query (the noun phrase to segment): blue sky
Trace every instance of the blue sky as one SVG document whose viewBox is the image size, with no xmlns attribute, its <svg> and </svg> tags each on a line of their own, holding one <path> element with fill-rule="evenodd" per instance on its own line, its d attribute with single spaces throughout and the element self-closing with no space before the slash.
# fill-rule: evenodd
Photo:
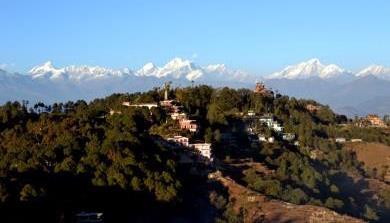
<svg viewBox="0 0 390 223">
<path fill-rule="evenodd" d="M 356 70 L 373 63 L 390 66 L 390 1 L 386 0 L 325 0 L 320 1 L 298 0 L 292 1 L 270 0 L 266 1 L 178 0 L 134 0 L 130 1 L 68 0 L 64 1 L 46 0 L 0 0 L 0 64 L 9 64 L 8 68 L 17 71 L 25 71 L 35 65 L 51 59 L 56 66 L 75 64 L 101 65 L 116 68 L 128 67 L 137 68 L 150 61 L 160 65 L 175 57 L 189 58 L 199 64 L 224 63 L 231 67 L 264 74 L 280 69 L 287 65 L 316 57 L 325 63 L 335 63 L 350 70 Z"/>
</svg>

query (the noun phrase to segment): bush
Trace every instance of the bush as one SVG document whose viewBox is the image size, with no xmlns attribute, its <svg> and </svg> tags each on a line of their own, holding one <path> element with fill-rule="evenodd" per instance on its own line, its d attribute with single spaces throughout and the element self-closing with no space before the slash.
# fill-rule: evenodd
<svg viewBox="0 0 390 223">
<path fill-rule="evenodd" d="M 331 209 L 333 209 L 337 210 L 342 209 L 344 205 L 343 201 L 340 200 L 335 198 L 329 197 L 325 202 L 325 206 Z"/>
<path fill-rule="evenodd" d="M 306 204 L 309 199 L 308 195 L 302 190 L 298 188 L 296 188 L 291 191 L 287 191 L 289 194 L 289 199 L 288 201 L 295 204 Z"/>
<path fill-rule="evenodd" d="M 377 214 L 374 209 L 373 209 L 367 205 L 365 205 L 364 209 L 364 213 L 363 217 L 369 220 L 375 220 L 375 221 L 379 219 L 378 215 Z"/>
</svg>

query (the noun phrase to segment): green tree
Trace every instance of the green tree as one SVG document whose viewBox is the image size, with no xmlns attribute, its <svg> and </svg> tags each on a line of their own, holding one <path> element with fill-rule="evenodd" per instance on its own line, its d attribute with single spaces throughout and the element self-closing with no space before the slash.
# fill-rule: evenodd
<svg viewBox="0 0 390 223">
<path fill-rule="evenodd" d="M 363 214 L 364 218 L 365 218 L 369 220 L 373 220 L 375 221 L 379 219 L 379 218 L 375 210 L 370 207 L 371 206 L 365 205 L 364 208 L 364 216 Z"/>
</svg>

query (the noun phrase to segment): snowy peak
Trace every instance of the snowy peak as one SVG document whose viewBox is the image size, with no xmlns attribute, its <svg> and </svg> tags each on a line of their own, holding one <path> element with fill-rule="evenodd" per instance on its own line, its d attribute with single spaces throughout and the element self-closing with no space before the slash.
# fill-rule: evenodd
<svg viewBox="0 0 390 223">
<path fill-rule="evenodd" d="M 187 60 L 180 58 L 174 58 L 165 65 L 164 68 L 168 69 L 172 69 L 175 70 L 185 68 L 185 67 L 190 68 L 193 66 L 191 62 L 188 60 Z"/>
<path fill-rule="evenodd" d="M 360 71 L 356 74 L 356 76 L 361 77 L 363 77 L 371 75 L 375 76 L 379 78 L 385 79 L 389 79 L 390 81 L 390 69 L 380 65 L 371 65 L 366 68 Z"/>
<path fill-rule="evenodd" d="M 211 73 L 223 73 L 227 71 L 227 69 L 225 65 L 226 64 L 212 64 L 214 65 L 209 65 L 205 67 L 205 71 Z"/>
<path fill-rule="evenodd" d="M 107 77 L 120 76 L 131 73 L 131 71 L 127 69 L 120 70 L 116 70 L 97 66 L 85 66 L 87 65 L 77 66 L 73 65 L 65 67 L 59 69 L 54 67 L 51 61 L 48 61 L 41 65 L 36 66 L 31 69 L 29 73 L 33 79 L 43 79 L 58 80 L 62 80 L 66 79 L 78 81 L 88 79 L 92 79 L 103 78 Z"/>
<path fill-rule="evenodd" d="M 63 69 L 57 69 L 53 66 L 51 61 L 48 61 L 44 63 L 44 64 L 33 67 L 29 72 L 32 76 L 33 79 L 44 78 L 57 79 L 62 78 L 64 71 Z"/>
<path fill-rule="evenodd" d="M 156 67 L 153 63 L 149 62 L 150 63 L 145 64 L 142 68 L 137 71 L 136 74 L 140 76 L 149 76 L 153 75 L 153 74 L 158 72 L 158 67 Z"/>
<path fill-rule="evenodd" d="M 151 63 L 147 63 L 140 69 L 136 71 L 136 76 L 153 76 L 159 78 L 166 78 L 183 79 L 191 81 L 196 80 L 201 78 L 203 79 L 212 78 L 216 75 L 221 75 L 225 78 L 230 79 L 236 79 L 243 78 L 246 73 L 241 71 L 228 69 L 224 64 L 213 64 L 202 67 L 195 64 L 192 61 L 180 58 L 174 58 L 160 68 Z"/>
<path fill-rule="evenodd" d="M 305 79 L 309 78 L 316 77 L 323 79 L 327 79 L 339 77 L 348 74 L 352 74 L 345 70 L 334 64 L 326 65 L 322 64 L 319 59 L 314 58 L 304 62 L 294 65 L 290 65 L 281 71 L 272 74 L 268 76 L 268 79 Z"/>
<path fill-rule="evenodd" d="M 63 68 L 65 72 L 71 80 L 72 79 L 80 80 L 83 79 L 93 79 L 111 77 L 122 76 L 130 73 L 130 71 L 126 69 L 120 70 L 116 70 L 98 66 L 85 66 L 87 65 L 79 66 L 75 66 L 74 65 Z"/>
<path fill-rule="evenodd" d="M 136 74 L 138 76 L 154 76 L 158 78 L 169 77 L 171 77 L 177 79 L 185 77 L 189 80 L 195 79 L 202 75 L 203 73 L 201 69 L 188 60 L 185 60 L 181 58 L 174 58 L 162 67 L 156 67 L 153 63 L 149 63 L 145 64 L 142 68 L 137 71 Z"/>
<path fill-rule="evenodd" d="M 187 75 L 187 79 L 192 80 L 197 78 L 203 74 L 203 71 L 188 60 L 186 60 L 179 58 L 175 58 L 169 62 L 163 67 L 161 69 L 159 75 L 160 77 L 171 76 L 176 79 L 180 78 Z"/>
</svg>

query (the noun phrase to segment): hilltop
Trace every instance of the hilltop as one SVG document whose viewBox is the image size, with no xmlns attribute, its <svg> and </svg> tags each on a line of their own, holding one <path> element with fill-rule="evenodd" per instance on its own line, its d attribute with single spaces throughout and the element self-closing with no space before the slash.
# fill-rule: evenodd
<svg viewBox="0 0 390 223">
<path fill-rule="evenodd" d="M 298 99 L 277 93 L 259 83 L 254 91 L 249 89 L 215 88 L 203 85 L 173 89 L 167 82 L 163 89 L 157 88 L 141 93 L 114 94 L 103 99 L 51 104 L 38 103 L 29 108 L 24 104 L 10 102 L 0 107 L 0 170 L 3 174 L 0 179 L 0 209 L 6 221 L 22 222 L 28 219 L 38 219 L 42 222 L 72 222 L 77 214 L 83 211 L 103 212 L 107 222 L 157 221 L 164 222 L 248 222 L 293 220 L 300 222 L 333 221 L 361 221 L 388 222 L 390 205 L 390 190 L 384 179 L 371 174 L 360 161 L 353 149 L 346 147 L 346 141 L 357 140 L 390 145 L 390 137 L 386 123 L 377 127 L 367 122 L 371 120 L 351 120 L 345 116 L 336 114 L 327 106 L 312 100 Z M 239 197 L 241 193 L 254 195 L 246 200 Z"/>
</svg>

